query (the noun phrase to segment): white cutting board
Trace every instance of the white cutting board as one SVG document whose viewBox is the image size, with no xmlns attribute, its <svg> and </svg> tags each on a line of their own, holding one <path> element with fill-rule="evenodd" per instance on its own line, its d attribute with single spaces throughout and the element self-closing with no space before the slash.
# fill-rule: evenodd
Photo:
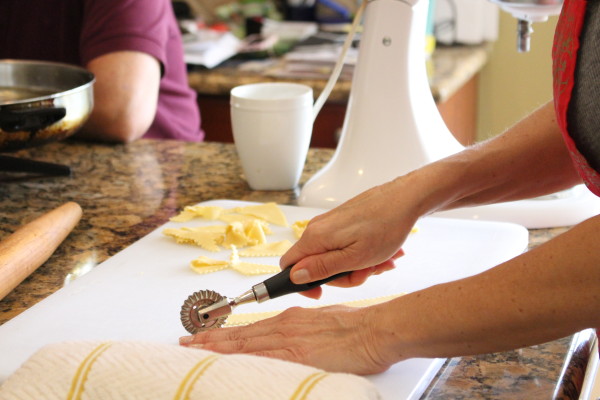
<svg viewBox="0 0 600 400">
<path fill-rule="evenodd" d="M 203 254 L 215 258 L 227 259 L 230 252 L 210 253 L 195 246 L 176 244 L 173 239 L 161 234 L 165 227 L 212 225 L 218 223 L 214 221 L 193 220 L 185 223 L 169 222 L 101 264 L 88 273 L 11 320 L 0 327 L 0 383 L 4 380 L 41 346 L 53 342 L 69 340 L 141 340 L 177 344 L 179 337 L 187 334 L 179 320 L 180 307 L 189 294 L 201 289 L 211 289 L 229 297 L 237 296 L 268 277 L 264 276 L 247 277 L 229 270 L 203 275 L 195 274 L 188 266 L 190 261 Z M 403 247 L 406 255 L 397 261 L 395 270 L 371 278 L 361 287 L 350 289 L 326 287 L 322 299 L 318 302 L 293 294 L 259 304 L 238 306 L 236 313 L 254 312 L 285 309 L 291 306 L 313 306 L 408 292 L 479 273 L 525 251 L 528 241 L 528 231 L 521 226 L 507 223 L 425 218 L 417 223 L 418 231 L 410 235 Z M 412 399 L 420 396 L 443 363 L 444 359 L 412 359 L 397 364 L 385 373 L 369 377 L 378 387 L 385 399 Z M 322 210 L 281 205 L 290 223 L 320 214 Z M 294 239 L 290 229 L 271 225 L 273 232 L 268 241 Z M 243 201 L 216 200 L 204 203 L 228 208 L 252 204 Z M 248 259 L 248 261 L 278 264 L 278 258 Z"/>
</svg>

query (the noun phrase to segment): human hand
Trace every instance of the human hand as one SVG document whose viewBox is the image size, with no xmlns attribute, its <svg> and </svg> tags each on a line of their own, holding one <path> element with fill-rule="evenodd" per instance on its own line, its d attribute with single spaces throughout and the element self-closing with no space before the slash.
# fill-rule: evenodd
<svg viewBox="0 0 600 400">
<path fill-rule="evenodd" d="M 326 283 L 328 285 L 340 287 L 352 287 L 362 285 L 371 275 L 377 275 L 395 268 L 394 260 L 404 255 L 404 253 L 401 248 L 392 259 L 377 265 L 353 271 L 348 275 L 337 278 Z M 318 300 L 321 297 L 323 289 L 320 285 L 311 289 L 299 292 L 301 295 Z"/>
<path fill-rule="evenodd" d="M 377 326 L 367 308 L 358 308 L 342 306 L 332 306 L 314 309 L 291 308 L 276 316 L 244 327 L 220 328 L 180 338 L 180 344 L 189 347 L 197 347 L 220 353 L 243 353 L 280 359 L 309 365 L 333 372 L 343 372 L 359 374 L 371 374 L 386 371 L 396 360 L 388 359 L 390 353 L 379 348 L 381 335 L 377 335 Z"/>
<path fill-rule="evenodd" d="M 393 182 L 376 187 L 365 192 L 338 207 L 311 220 L 299 241 L 284 254 L 280 261 L 281 268 L 292 266 L 291 280 L 298 284 L 316 281 L 346 271 L 354 271 L 353 273 L 329 283 L 336 286 L 347 287 L 358 286 L 371 276 L 394 268 L 394 260 L 403 255 L 401 247 L 418 217 L 415 213 L 411 213 L 407 204 L 402 204 L 402 197 L 398 189 L 398 183 Z M 321 295 L 321 287 L 302 293 L 308 297 L 317 298 Z"/>
</svg>

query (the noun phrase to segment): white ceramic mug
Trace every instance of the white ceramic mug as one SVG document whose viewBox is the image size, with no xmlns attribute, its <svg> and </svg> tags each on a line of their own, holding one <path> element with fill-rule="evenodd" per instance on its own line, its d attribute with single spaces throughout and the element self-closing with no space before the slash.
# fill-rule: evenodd
<svg viewBox="0 0 600 400">
<path fill-rule="evenodd" d="M 232 88 L 230 101 L 232 126 L 235 145 L 240 158 L 245 177 L 250 187 L 255 190 L 285 190 L 295 188 L 298 184 L 304 165 L 311 138 L 313 121 L 313 92 L 311 87 L 299 84 L 274 82 L 244 85 Z"/>
</svg>

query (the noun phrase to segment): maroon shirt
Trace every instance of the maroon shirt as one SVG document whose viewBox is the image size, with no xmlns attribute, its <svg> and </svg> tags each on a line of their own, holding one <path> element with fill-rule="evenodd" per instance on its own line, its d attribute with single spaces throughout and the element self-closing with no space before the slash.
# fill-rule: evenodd
<svg viewBox="0 0 600 400">
<path fill-rule="evenodd" d="M 180 32 L 175 19 L 170 0 L 0 0 L 0 58 L 27 59 L 53 61 L 85 66 L 94 58 L 115 51 L 140 51 L 155 57 L 161 64 L 162 74 L 156 117 L 144 138 L 167 138 L 191 141 L 201 141 L 204 135 L 200 128 L 200 117 L 195 93 L 188 85 Z"/>
</svg>

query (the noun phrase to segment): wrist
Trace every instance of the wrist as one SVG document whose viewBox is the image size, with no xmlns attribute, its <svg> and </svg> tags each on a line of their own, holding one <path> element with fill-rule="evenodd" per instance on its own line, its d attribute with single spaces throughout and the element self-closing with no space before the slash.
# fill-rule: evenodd
<svg viewBox="0 0 600 400">
<path fill-rule="evenodd" d="M 384 364 L 390 366 L 401 361 L 418 356 L 415 347 L 410 338 L 411 323 L 408 321 L 402 323 L 403 315 L 401 309 L 394 305 L 398 299 L 365 308 L 366 316 L 366 326 L 368 326 L 370 331 L 370 336 L 369 345 L 373 354 Z"/>
<path fill-rule="evenodd" d="M 410 205 L 412 213 L 418 218 L 442 210 L 452 208 L 454 204 L 471 191 L 471 178 L 468 174 L 469 164 L 463 155 L 457 155 L 427 165 L 395 179 L 392 183 L 394 189 L 405 205 Z"/>
</svg>

